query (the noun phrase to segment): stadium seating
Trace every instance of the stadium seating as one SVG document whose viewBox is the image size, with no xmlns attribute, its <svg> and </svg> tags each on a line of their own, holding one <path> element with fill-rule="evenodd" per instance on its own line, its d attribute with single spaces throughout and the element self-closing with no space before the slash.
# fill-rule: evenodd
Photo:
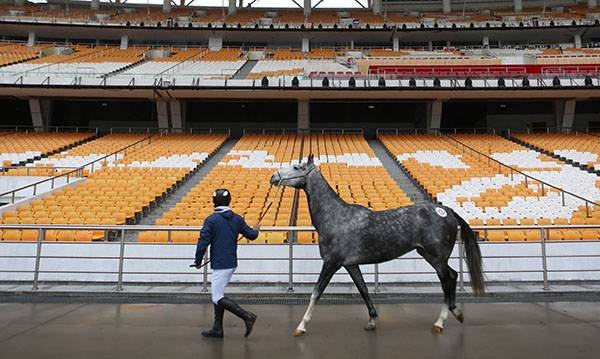
<svg viewBox="0 0 600 359">
<path fill-rule="evenodd" d="M 95 136 L 91 133 L 82 133 L 60 132 L 56 133 L 34 132 L 16 132 L 13 134 L 7 134 L 0 139 L 0 160 L 3 167 L 7 167 L 17 165 L 22 162 L 30 161 L 37 157 L 45 156 Z M 3 173 L 6 175 L 27 175 L 27 169 L 23 168 L 20 172 L 17 168 Z M 35 172 L 30 170 L 30 175 L 37 175 Z"/>
<path fill-rule="evenodd" d="M 372 27 L 385 25 L 416 28 L 422 25 L 444 27 L 450 27 L 454 25 L 458 27 L 491 27 L 514 26 L 545 26 L 560 25 L 585 24 L 590 23 L 598 9 L 589 9 L 586 5 L 566 6 L 550 6 L 542 8 L 525 8 L 517 13 L 514 8 L 504 9 L 492 9 L 487 13 L 477 12 L 469 9 L 457 10 L 447 13 L 440 11 L 397 12 L 391 9 L 385 12 L 385 16 L 375 15 L 369 10 L 350 9 L 346 10 L 314 9 L 308 17 L 304 16 L 302 9 L 267 9 L 241 8 L 234 14 L 229 14 L 227 10 L 211 8 L 172 7 L 169 14 L 163 12 L 162 6 L 149 6 L 141 8 L 130 7 L 125 11 L 117 8 L 96 10 L 69 7 L 59 8 L 33 5 L 1 5 L 0 16 L 10 20 L 17 19 L 21 20 L 89 24 L 87 23 L 102 24 L 109 23 L 114 24 L 142 26 L 199 26 L 230 24 L 251 27 L 258 25 L 271 24 L 297 26 L 304 24 L 327 27 L 350 25 L 364 27 L 368 24 Z M 262 22 L 261 19 L 271 19 L 273 22 Z"/>
<path fill-rule="evenodd" d="M 5 42 L 7 43 L 0 43 L 0 66 L 4 66 L 13 64 L 34 59 L 39 56 L 39 52 L 45 48 L 52 46 L 50 45 L 46 45 L 22 46 L 25 44 L 19 43 Z"/>
<path fill-rule="evenodd" d="M 273 199 L 274 203 L 261 222 L 263 226 L 289 226 L 294 220 L 291 216 L 295 189 L 286 187 L 277 192 L 276 188 L 269 185 L 269 179 L 275 170 L 299 162 L 301 135 L 245 135 L 209 174 L 179 203 L 157 221 L 156 225 L 201 225 L 205 218 L 213 212 L 212 193 L 216 188 L 225 187 L 232 191 L 233 201 L 231 205 L 233 210 L 243 216 L 248 223 L 255 223 Z M 314 154 L 316 163 L 325 177 L 344 200 L 366 206 L 376 210 L 383 210 L 413 204 L 392 179 L 376 157 L 362 136 L 356 135 L 313 135 L 305 140 L 304 149 Z M 299 198 L 296 222 L 297 226 L 312 226 L 305 195 L 302 193 Z M 261 233 L 261 237 L 251 243 L 283 243 L 287 238 L 287 232 Z M 155 233 L 140 234 L 139 241 L 166 241 L 165 234 Z M 297 239 L 299 243 L 312 243 L 319 240 L 310 232 L 300 232 Z M 185 241 L 185 235 L 172 231 L 170 235 L 172 241 L 175 235 L 180 241 Z M 198 239 L 198 233 L 192 233 L 187 239 L 193 243 Z"/>
<path fill-rule="evenodd" d="M 169 212 L 164 214 L 162 219 L 157 220 L 157 225 L 188 225 L 201 226 L 205 218 L 213 212 L 212 194 L 215 189 L 223 187 L 228 188 L 232 193 L 232 202 L 230 206 L 237 213 L 244 216 L 245 220 L 251 224 L 258 220 L 259 215 L 268 205 L 267 200 L 275 202 L 261 224 L 265 226 L 286 226 L 290 224 L 291 207 L 293 202 L 293 189 L 280 189 L 277 198 L 274 197 L 277 189 L 269 185 L 269 179 L 275 169 L 279 168 L 281 161 L 289 164 L 300 155 L 300 137 L 295 135 L 245 135 L 209 174 L 205 177 L 174 207 Z M 181 242 L 183 234 L 178 234 L 174 231 L 169 232 L 157 232 L 140 233 L 139 241 L 161 242 L 168 241 L 168 235 L 177 237 Z M 252 243 L 283 243 L 288 233 L 261 233 L 260 237 Z M 188 232 L 188 241 L 195 242 L 198 238 L 198 233 Z M 276 158 L 268 153 L 278 153 Z"/>
<path fill-rule="evenodd" d="M 113 47 L 102 46 L 100 47 L 88 47 L 84 45 L 74 45 L 67 48 L 74 50 L 71 54 L 53 54 L 51 51 L 47 56 L 37 57 L 30 61 L 17 63 L 9 66 L 0 67 L 0 74 L 15 76 L 24 74 L 28 76 L 85 77 L 99 77 L 126 67 L 144 60 L 142 55 L 149 49 L 146 47 L 134 47 L 123 50 Z"/>
<path fill-rule="evenodd" d="M 268 57 L 260 60 L 252 69 L 246 79 L 261 79 L 265 77 L 291 76 L 320 77 L 328 76 L 329 78 L 350 76 L 356 72 L 354 67 L 347 67 L 335 61 L 335 56 L 343 54 L 341 52 L 337 52 L 330 49 L 315 49 L 308 52 L 302 52 L 298 49 L 280 49 L 276 51 L 267 50 L 266 52 Z"/>
<path fill-rule="evenodd" d="M 149 207 L 190 174 L 191 170 L 197 167 L 227 139 L 228 134 L 170 134 L 157 137 L 149 143 L 132 148 L 123 156 L 88 174 L 86 181 L 73 186 L 58 190 L 33 201 L 28 205 L 20 205 L 17 211 L 5 212 L 1 223 L 25 224 L 66 224 L 113 225 L 129 223 L 135 223 Z M 113 134 L 93 141 L 75 153 L 86 153 L 91 150 L 114 151 L 116 147 L 134 143 L 141 138 L 145 138 L 148 134 Z M 59 231 L 46 231 L 45 240 L 74 241 L 97 240 L 107 238 L 108 233 L 104 231 Z M 19 229 L 3 232 L 12 240 L 22 239 L 24 232 Z M 81 163 L 81 157 L 74 159 L 74 164 Z"/>
<path fill-rule="evenodd" d="M 514 224 L 515 220 L 522 224 L 595 224 L 596 206 L 588 204 L 587 210 L 585 202 L 569 195 L 564 196 L 564 205 L 561 191 L 538 182 L 543 181 L 594 202 L 600 199 L 596 176 L 564 164 L 550 157 L 531 150 L 495 135 L 449 135 L 454 139 L 514 169 L 512 173 L 509 169 L 445 137 L 434 135 L 381 135 L 380 139 L 388 149 L 419 183 L 426 190 L 440 202 L 452 208 L 472 224 Z M 508 239 L 508 234 L 496 233 L 496 240 Z M 517 170 L 531 177 L 526 180 Z M 520 238 L 515 235 L 510 240 Z"/>
<path fill-rule="evenodd" d="M 57 169 L 61 167 L 80 167 L 102 158 L 127 146 L 150 136 L 149 134 L 127 134 L 116 133 L 107 135 L 60 153 L 33 162 L 30 166 L 43 167 L 56 167 L 55 174 L 69 169 Z M 85 174 L 101 169 L 105 165 L 105 161 L 100 161 L 91 166 L 87 166 Z M 106 164 L 111 164 L 118 160 L 122 159 L 124 155 L 122 152 L 113 156 L 106 158 Z M 37 171 L 43 171 L 39 167 Z M 53 173 L 47 173 L 48 176 Z M 52 171 L 48 169 L 45 171 Z"/>
<path fill-rule="evenodd" d="M 600 170 L 600 161 L 597 159 L 600 154 L 600 146 L 599 137 L 593 135 L 589 135 L 584 133 L 576 134 L 534 133 L 536 134 L 512 134 L 512 137 L 531 145 L 559 156 L 563 157 L 576 163 L 585 165 L 596 170 Z"/>
</svg>

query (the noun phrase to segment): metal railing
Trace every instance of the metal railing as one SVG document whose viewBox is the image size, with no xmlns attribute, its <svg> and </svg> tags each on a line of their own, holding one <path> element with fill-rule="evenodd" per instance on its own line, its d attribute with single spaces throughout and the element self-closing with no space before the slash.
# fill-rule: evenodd
<svg viewBox="0 0 600 359">
<path fill-rule="evenodd" d="M 114 275 L 117 290 L 123 290 L 124 275 L 200 275 L 195 271 L 189 271 L 189 265 L 194 261 L 192 249 L 187 256 L 164 256 L 135 255 L 130 252 L 131 246 L 166 245 L 194 245 L 194 243 L 156 243 L 130 242 L 126 241 L 126 232 L 153 231 L 200 231 L 202 227 L 193 227 L 122 225 L 111 226 L 55 225 L 18 225 L 0 224 L 0 229 L 19 229 L 38 230 L 36 242 L 14 242 L 6 241 L 0 242 L 0 246 L 11 244 L 36 244 L 35 255 L 27 254 L 13 250 L 0 251 L 0 257 L 6 264 L 8 260 L 29 260 L 31 268 L 25 269 L 0 269 L 0 273 L 22 273 L 31 274 L 32 289 L 37 291 L 41 274 L 99 274 Z M 549 273 L 579 273 L 600 272 L 600 266 L 592 268 L 549 268 L 548 261 L 552 259 L 568 259 L 579 260 L 583 258 L 600 259 L 600 252 L 577 254 L 548 254 L 547 247 L 549 243 L 600 243 L 598 240 L 563 241 L 550 241 L 549 231 L 553 229 L 567 228 L 574 229 L 598 229 L 598 226 L 581 225 L 569 226 L 471 226 L 474 231 L 527 229 L 540 230 L 541 240 L 533 242 L 511 242 L 512 244 L 539 243 L 539 254 L 519 254 L 503 255 L 499 254 L 483 255 L 484 273 L 489 274 L 515 273 L 532 274 L 539 273 L 544 291 L 549 289 Z M 73 252 L 58 255 L 56 251 L 45 251 L 44 247 L 69 243 L 85 246 L 93 242 L 57 242 L 44 240 L 46 232 L 51 230 L 97 230 L 112 231 L 119 234 L 114 242 L 94 243 L 98 245 L 118 245 L 118 255 L 83 255 L 73 256 Z M 315 266 L 315 271 L 296 271 L 293 264 L 298 261 L 321 261 L 320 256 L 308 257 L 296 256 L 293 249 L 310 244 L 297 244 L 291 242 L 272 246 L 289 246 L 288 256 L 240 257 L 239 261 L 288 261 L 287 271 L 274 272 L 270 271 L 241 273 L 242 275 L 261 276 L 275 275 L 288 277 L 288 290 L 292 292 L 296 283 L 294 277 L 301 275 L 318 275 L 320 266 Z M 75 268 L 57 269 L 42 269 L 41 262 L 48 260 L 59 260 L 66 263 L 68 259 L 83 260 L 109 260 L 118 261 L 118 270 L 83 270 Z M 187 270 L 175 271 L 147 271 L 125 270 L 127 264 L 142 260 L 155 261 L 180 261 Z M 485 260 L 510 260 L 517 259 L 541 259 L 541 268 L 519 269 L 485 270 Z M 380 290 L 380 277 L 387 275 L 436 275 L 434 270 L 422 270 L 400 271 L 382 270 L 380 266 L 374 265 L 372 271 L 364 271 L 363 273 L 374 278 L 373 282 L 366 281 L 374 286 L 376 293 Z M 458 286 L 461 291 L 465 290 L 465 263 L 464 244 L 459 239 L 457 254 L 450 257 L 450 261 L 458 261 Z M 289 234 L 299 231 L 314 231 L 314 227 L 263 227 L 260 231 L 283 231 Z M 204 265 L 202 275 L 203 292 L 208 290 L 209 267 Z M 395 261 L 417 260 L 419 257 L 398 257 Z M 501 243 L 480 242 L 480 246 L 493 245 L 501 245 Z"/>
<path fill-rule="evenodd" d="M 74 126 L 45 126 L 43 132 L 73 132 L 78 133 L 80 132 L 87 133 L 85 132 L 98 134 L 98 127 Z M 11 131 L 11 135 L 17 136 L 23 133 L 26 135 L 30 132 L 34 132 L 40 128 L 32 125 L 0 125 L 0 130 Z"/>
<path fill-rule="evenodd" d="M 300 134 L 343 134 L 356 134 L 363 135 L 365 131 L 361 128 L 312 128 L 308 129 L 288 128 L 243 128 L 243 134 Z"/>
<path fill-rule="evenodd" d="M 436 134 L 438 135 L 442 133 L 467 134 L 496 134 L 497 131 L 496 128 L 478 128 L 475 127 L 471 128 L 376 128 L 376 137 L 378 140 L 380 135 L 389 134 Z"/>
</svg>

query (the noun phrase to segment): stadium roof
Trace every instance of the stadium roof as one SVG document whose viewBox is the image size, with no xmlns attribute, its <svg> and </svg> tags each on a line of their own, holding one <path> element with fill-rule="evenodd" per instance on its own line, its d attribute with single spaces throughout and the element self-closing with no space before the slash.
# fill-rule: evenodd
<svg viewBox="0 0 600 359">
<path fill-rule="evenodd" d="M 381 12 L 392 11 L 442 11 L 442 0 L 381 0 Z M 450 0 L 452 11 L 468 10 L 512 8 L 515 0 Z M 303 7 L 304 0 L 237 0 L 239 9 L 241 4 L 241 8 L 280 8 L 299 9 Z M 311 0 L 312 7 L 316 9 L 336 8 L 341 9 L 368 9 L 372 0 Z M 587 5 L 587 0 L 521 0 L 523 8 L 548 8 L 558 6 L 566 6 Z M 228 7 L 230 0 L 171 0 L 173 6 L 214 7 Z M 162 5 L 165 0 L 100 0 L 101 3 L 108 5 L 128 4 L 143 5 Z M 69 3 L 73 4 L 91 2 L 91 0 L 25 0 L 31 3 L 46 3 L 64 6 Z M 0 3 L 14 3 L 16 0 L 0 0 Z"/>
<path fill-rule="evenodd" d="M 248 7 L 257 8 L 301 8 L 303 4 L 303 0 L 242 0 L 244 8 Z M 312 0 L 312 6 L 315 8 L 368 8 L 368 0 Z M 225 7 L 228 6 L 230 0 L 184 0 L 185 6 Z M 165 0 L 121 0 L 120 3 L 125 4 L 139 4 L 162 5 Z M 32 3 L 51 3 L 64 4 L 64 1 L 42 0 L 28 0 Z M 106 3 L 115 4 L 115 0 L 100 0 L 101 3 Z M 181 4 L 181 0 L 172 0 L 173 4 L 178 6 Z M 91 2 L 91 0 L 82 0 L 76 2 Z"/>
</svg>

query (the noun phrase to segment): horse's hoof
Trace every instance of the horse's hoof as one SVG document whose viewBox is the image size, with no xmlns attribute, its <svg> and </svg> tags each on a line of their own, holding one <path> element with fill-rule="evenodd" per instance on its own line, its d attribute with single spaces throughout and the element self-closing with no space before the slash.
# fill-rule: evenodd
<svg viewBox="0 0 600 359">
<path fill-rule="evenodd" d="M 462 311 L 459 311 L 458 315 L 456 315 L 456 319 L 461 323 L 465 322 L 464 321 L 464 316 Z"/>
<path fill-rule="evenodd" d="M 297 329 L 296 329 L 293 334 L 293 335 L 297 337 L 298 336 L 302 336 L 305 332 L 305 331 Z"/>
<path fill-rule="evenodd" d="M 431 328 L 431 332 L 434 333 L 441 333 L 443 330 L 443 328 L 436 325 L 435 325 Z"/>
<path fill-rule="evenodd" d="M 364 330 L 370 331 L 374 331 L 376 330 L 376 326 L 368 323 L 364 326 Z"/>
</svg>

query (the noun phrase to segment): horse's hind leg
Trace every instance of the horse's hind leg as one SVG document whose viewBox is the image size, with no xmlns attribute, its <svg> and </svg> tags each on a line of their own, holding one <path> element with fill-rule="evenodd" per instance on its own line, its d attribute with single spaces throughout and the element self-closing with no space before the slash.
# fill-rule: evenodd
<svg viewBox="0 0 600 359">
<path fill-rule="evenodd" d="M 302 320 L 294 332 L 294 336 L 298 336 L 303 335 L 306 331 L 306 325 L 310 322 L 315 305 L 321 296 L 324 290 L 328 284 L 334 274 L 341 266 L 335 266 L 330 264 L 324 263 L 322 268 L 320 274 L 318 281 L 311 295 L 310 302 L 308 307 L 304 315 Z"/>
<path fill-rule="evenodd" d="M 368 289 L 366 285 L 362 274 L 358 265 L 352 265 L 350 266 L 345 266 L 346 270 L 347 270 L 358 289 L 361 295 L 367 306 L 369 313 L 370 318 L 368 322 L 363 329 L 367 330 L 376 330 L 376 323 L 377 313 L 375 308 L 370 298 L 368 293 Z"/>
<path fill-rule="evenodd" d="M 443 264 L 439 270 L 436 268 L 437 273 L 441 283 L 445 299 L 440 315 L 438 319 L 432 328 L 432 332 L 441 332 L 443 329 L 443 325 L 448 315 L 448 310 L 456 317 L 458 321 L 462 323 L 464 319 L 463 314 L 456 306 L 455 301 L 455 294 L 457 273 L 450 267 L 446 264 Z"/>
<path fill-rule="evenodd" d="M 436 271 L 441 283 L 444 294 L 444 303 L 438 319 L 434 324 L 432 328 L 432 332 L 442 332 L 444 323 L 448 316 L 449 311 L 462 323 L 464 319 L 462 311 L 457 308 L 455 303 L 456 291 L 457 272 L 452 269 L 447 263 L 447 260 L 440 256 L 433 256 L 424 250 L 420 249 L 418 251 L 432 266 Z"/>
</svg>

